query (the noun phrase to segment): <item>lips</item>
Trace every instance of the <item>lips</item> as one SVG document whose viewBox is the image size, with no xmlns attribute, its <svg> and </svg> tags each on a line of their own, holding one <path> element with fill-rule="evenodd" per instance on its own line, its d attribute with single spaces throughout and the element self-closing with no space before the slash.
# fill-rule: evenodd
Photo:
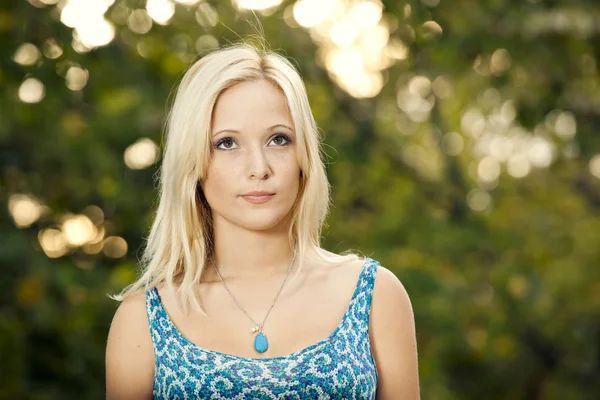
<svg viewBox="0 0 600 400">
<path fill-rule="evenodd" d="M 246 197 L 247 196 L 252 197 L 256 197 L 273 195 L 276 194 L 271 192 L 265 191 L 253 191 L 242 195 L 242 196 Z"/>
<path fill-rule="evenodd" d="M 273 198 L 275 194 L 274 193 L 266 192 L 250 192 L 242 196 L 243 198 L 251 203 L 260 204 L 267 202 L 272 198 Z"/>
</svg>

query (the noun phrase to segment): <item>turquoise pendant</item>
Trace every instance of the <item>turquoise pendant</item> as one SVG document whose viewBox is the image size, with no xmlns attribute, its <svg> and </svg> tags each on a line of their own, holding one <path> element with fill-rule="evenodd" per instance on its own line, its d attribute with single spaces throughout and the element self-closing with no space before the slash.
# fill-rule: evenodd
<svg viewBox="0 0 600 400">
<path fill-rule="evenodd" d="M 261 331 L 255 338 L 254 343 L 254 347 L 257 352 L 261 353 L 265 352 L 268 348 L 268 342 L 266 337 Z"/>
</svg>

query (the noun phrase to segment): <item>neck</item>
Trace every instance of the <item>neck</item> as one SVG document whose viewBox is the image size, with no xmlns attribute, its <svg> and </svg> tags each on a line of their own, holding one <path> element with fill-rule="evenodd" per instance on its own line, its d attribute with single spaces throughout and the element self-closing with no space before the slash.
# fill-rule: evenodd
<svg viewBox="0 0 600 400">
<path fill-rule="evenodd" d="M 228 224 L 214 224 L 214 250 L 213 259 L 214 263 L 223 277 L 254 277 L 279 275 L 287 272 L 293 257 L 294 251 L 288 240 L 287 227 L 277 228 L 261 231 L 252 231 Z M 212 265 L 208 265 L 206 271 L 209 276 L 216 275 Z M 297 263 L 299 258 L 297 253 L 292 270 Z"/>
</svg>

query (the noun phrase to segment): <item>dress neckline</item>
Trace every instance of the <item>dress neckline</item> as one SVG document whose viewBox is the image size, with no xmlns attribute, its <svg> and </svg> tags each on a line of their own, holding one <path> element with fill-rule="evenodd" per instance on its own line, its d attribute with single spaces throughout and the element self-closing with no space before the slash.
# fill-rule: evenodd
<svg viewBox="0 0 600 400">
<path fill-rule="evenodd" d="M 153 293 L 157 302 L 157 306 L 169 325 L 171 325 L 174 334 L 183 344 L 203 353 L 211 354 L 220 356 L 235 360 L 253 362 L 269 362 L 293 358 L 320 347 L 328 343 L 335 338 L 343 326 L 350 313 L 352 306 L 360 292 L 361 283 L 367 270 L 367 265 L 372 261 L 369 257 L 365 257 L 352 297 L 339 323 L 333 331 L 327 337 L 301 349 L 286 355 L 274 357 L 246 357 L 213 350 L 200 346 L 186 337 L 178 328 L 171 319 L 163 304 L 159 293 L 156 287 L 150 289 Z"/>
</svg>

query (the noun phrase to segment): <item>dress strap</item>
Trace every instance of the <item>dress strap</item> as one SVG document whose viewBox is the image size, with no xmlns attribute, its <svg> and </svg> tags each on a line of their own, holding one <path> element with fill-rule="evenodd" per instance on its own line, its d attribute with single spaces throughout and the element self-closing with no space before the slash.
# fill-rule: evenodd
<svg viewBox="0 0 600 400">
<path fill-rule="evenodd" d="M 164 341 L 166 337 L 164 330 L 169 328 L 169 319 L 161 301 L 160 296 L 156 287 L 152 287 L 145 292 L 146 299 L 146 307 L 149 326 L 153 344 L 156 350 L 165 345 Z"/>
<path fill-rule="evenodd" d="M 156 315 L 160 308 L 160 301 L 158 293 L 155 287 L 146 290 L 145 296 L 146 298 L 146 307 L 148 315 L 148 321 L 151 327 L 157 316 Z"/>
<path fill-rule="evenodd" d="M 358 285 L 359 295 L 360 293 L 362 298 L 361 301 L 363 310 L 367 315 L 367 319 L 370 312 L 372 297 L 377 269 L 379 262 L 375 260 L 370 258 L 366 258 L 366 262 L 363 266 L 360 276 Z"/>
<path fill-rule="evenodd" d="M 363 275 L 362 279 L 363 279 L 364 290 L 366 293 L 367 299 L 367 308 L 370 308 L 373 290 L 377 271 L 376 272 L 379 262 L 373 259 L 369 259 L 370 262 L 364 266 Z"/>
<path fill-rule="evenodd" d="M 366 258 L 361 270 L 353 297 L 347 313 L 350 320 L 354 326 L 360 330 L 368 330 L 370 314 L 371 303 L 377 267 L 380 263 L 370 258 Z"/>
</svg>

